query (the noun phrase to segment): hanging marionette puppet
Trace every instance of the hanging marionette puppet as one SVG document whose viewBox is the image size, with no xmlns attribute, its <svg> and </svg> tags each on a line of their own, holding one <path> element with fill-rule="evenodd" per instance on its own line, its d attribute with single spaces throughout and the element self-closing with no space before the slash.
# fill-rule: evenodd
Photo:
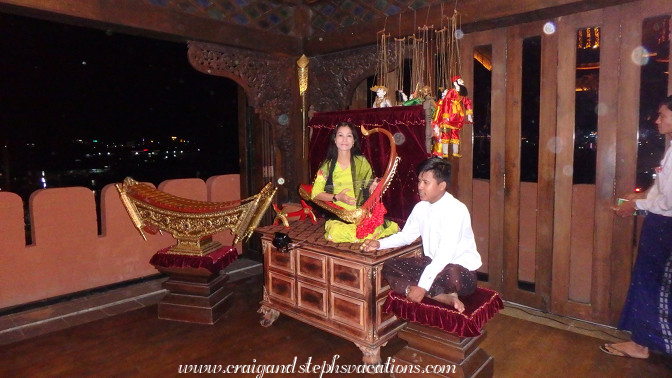
<svg viewBox="0 0 672 378">
<path fill-rule="evenodd" d="M 376 85 L 371 88 L 371 91 L 375 91 L 377 96 L 372 105 L 373 108 L 382 108 L 391 107 L 392 105 L 391 101 L 387 98 L 387 87 L 382 85 Z"/>
<path fill-rule="evenodd" d="M 466 121 L 473 124 L 473 111 L 471 100 L 467 97 L 468 92 L 461 77 L 456 75 L 451 78 L 453 86 L 450 90 L 444 91 L 442 98 L 437 104 L 432 125 L 434 134 L 434 146 L 432 154 L 441 157 L 449 157 L 451 153 L 455 157 L 462 157 L 459 153 L 460 131 Z"/>
</svg>

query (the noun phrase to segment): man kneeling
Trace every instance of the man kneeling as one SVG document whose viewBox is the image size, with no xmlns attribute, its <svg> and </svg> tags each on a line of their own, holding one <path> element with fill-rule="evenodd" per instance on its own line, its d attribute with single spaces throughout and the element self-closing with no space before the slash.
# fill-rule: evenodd
<svg viewBox="0 0 672 378">
<path fill-rule="evenodd" d="M 401 232 L 379 240 L 366 240 L 360 248 L 366 252 L 404 246 L 411 243 L 421 236 L 424 256 L 408 258 L 394 258 L 384 263 L 382 273 L 390 285 L 392 290 L 398 293 L 404 293 L 409 301 L 420 302 L 426 296 L 453 307 L 460 312 L 464 312 L 464 305 L 457 297 L 472 294 L 476 289 L 476 270 L 482 265 L 480 255 L 477 251 L 469 213 L 466 206 L 446 191 L 451 175 L 451 166 L 446 160 L 439 158 L 431 158 L 421 163 L 417 169 L 418 177 L 418 190 L 421 201 L 415 205 Z"/>
</svg>

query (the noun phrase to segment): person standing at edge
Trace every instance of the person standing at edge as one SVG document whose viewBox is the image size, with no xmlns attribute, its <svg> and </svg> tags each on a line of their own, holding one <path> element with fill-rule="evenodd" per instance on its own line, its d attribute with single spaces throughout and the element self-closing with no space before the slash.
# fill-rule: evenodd
<svg viewBox="0 0 672 378">
<path fill-rule="evenodd" d="M 408 245 L 421 236 L 424 256 L 405 258 L 394 258 L 385 262 L 382 271 L 392 290 L 398 293 L 404 293 L 409 301 L 420 302 L 427 296 L 442 303 L 452 306 L 459 312 L 464 312 L 464 305 L 458 297 L 472 294 L 476 289 L 476 270 L 482 265 L 480 255 L 477 251 L 469 213 L 466 206 L 446 191 L 451 175 L 451 166 L 446 160 L 434 157 L 422 162 L 417 170 L 418 176 L 418 190 L 421 201 L 416 204 L 401 232 L 379 240 L 365 240 L 360 249 L 366 252 Z"/>
<path fill-rule="evenodd" d="M 672 149 L 668 146 L 660 167 L 656 168 L 656 178 L 654 183 L 645 193 L 635 193 L 627 195 L 624 202 L 613 208 L 617 215 L 623 217 L 631 216 L 637 210 L 644 210 L 648 212 L 643 222 L 637 256 L 627 296 L 618 328 L 630 331 L 632 336 L 630 341 L 601 345 L 600 349 L 605 353 L 618 356 L 647 359 L 650 350 L 659 351 L 672 356 Z M 658 116 L 655 122 L 661 135 L 672 136 L 672 95 L 659 104 Z"/>
</svg>

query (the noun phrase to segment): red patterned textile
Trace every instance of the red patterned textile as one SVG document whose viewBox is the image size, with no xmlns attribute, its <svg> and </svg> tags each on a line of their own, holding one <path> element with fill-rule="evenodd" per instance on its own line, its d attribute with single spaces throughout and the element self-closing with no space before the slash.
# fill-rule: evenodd
<svg viewBox="0 0 672 378">
<path fill-rule="evenodd" d="M 232 246 L 222 246 L 222 247 L 204 256 L 198 256 L 175 254 L 170 254 L 166 253 L 171 247 L 160 250 L 152 256 L 149 263 L 156 267 L 169 268 L 195 268 L 193 269 L 203 268 L 209 270 L 211 273 L 216 274 L 233 262 L 237 260 L 238 256 L 237 249 Z"/>
<path fill-rule="evenodd" d="M 398 318 L 428 326 L 436 327 L 460 337 L 474 337 L 480 335 L 482 327 L 504 306 L 499 294 L 495 291 L 480 287 L 471 295 L 460 299 L 465 304 L 465 311 L 461 314 L 451 307 L 428 298 L 419 303 L 408 301 L 406 297 L 390 290 L 383 308 L 386 312 L 395 314 Z"/>
<path fill-rule="evenodd" d="M 397 153 L 401 158 L 396 173 L 382 199 L 383 203 L 387 204 L 388 212 L 387 217 L 401 225 L 405 222 L 413 207 L 419 200 L 417 193 L 417 177 L 415 170 L 418 164 L 430 156 L 425 150 L 425 124 L 424 111 L 421 105 L 415 106 L 399 106 L 387 108 L 365 109 L 315 113 L 308 125 L 312 130 L 309 153 L 311 172 L 313 178 L 326 154 L 330 131 L 340 122 L 351 122 L 359 128 L 362 124 L 367 129 L 379 127 L 390 131 L 395 137 Z M 368 159 L 377 175 L 382 175 L 388 162 L 390 152 L 388 138 L 382 134 L 378 133 L 367 137 L 360 136 L 362 153 Z"/>
</svg>

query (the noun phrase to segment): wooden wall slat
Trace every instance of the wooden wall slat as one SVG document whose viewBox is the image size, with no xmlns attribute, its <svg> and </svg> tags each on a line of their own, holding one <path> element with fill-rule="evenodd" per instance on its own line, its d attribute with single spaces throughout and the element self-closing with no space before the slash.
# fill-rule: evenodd
<svg viewBox="0 0 672 378">
<path fill-rule="evenodd" d="M 522 40 L 519 26 L 507 28 L 507 76 L 506 99 L 507 99 L 505 129 L 505 160 L 504 167 L 505 171 L 504 212 L 503 246 L 504 254 L 504 291 L 510 294 L 516 292 L 518 287 L 519 226 L 520 222 L 520 183 L 521 131 L 522 53 Z"/>
<path fill-rule="evenodd" d="M 491 37 L 493 57 L 491 117 L 490 188 L 490 246 L 489 250 L 490 256 L 490 281 L 493 285 L 501 290 L 503 282 L 503 255 L 504 199 L 505 149 L 504 138 L 506 119 L 505 111 L 506 107 L 506 33 L 502 30 L 493 30 Z"/>
<path fill-rule="evenodd" d="M 608 322 L 611 254 L 611 242 L 613 225 L 613 212 L 610 207 L 614 204 L 613 184 L 615 177 L 616 155 L 615 150 L 618 121 L 619 63 L 620 31 L 619 8 L 612 7 L 604 10 L 603 23 L 601 27 L 600 64 L 599 81 L 598 130 L 596 172 L 594 220 L 595 225 L 591 291 L 592 319 L 599 322 Z"/>
<path fill-rule="evenodd" d="M 639 95 L 634 100 L 628 91 L 619 91 L 619 121 L 621 126 L 617 131 L 616 156 L 615 193 L 617 197 L 632 191 L 635 185 L 636 167 L 637 146 Z M 613 236 L 611 245 L 613 258 L 616 263 L 611 266 L 611 283 L 610 298 L 612 311 L 611 320 L 612 324 L 618 323 L 619 314 L 614 310 L 623 306 L 629 285 L 633 260 L 633 246 L 632 241 L 634 229 L 634 219 L 614 217 Z M 629 9 L 639 16 L 631 18 L 623 17 L 621 51 L 621 55 L 629 54 L 632 49 L 641 44 L 642 34 L 642 24 L 640 12 L 636 9 Z M 639 93 L 641 68 L 629 62 L 622 62 L 619 84 L 631 88 L 632 92 Z M 622 15 L 627 10 L 625 6 L 622 11 Z"/>
<path fill-rule="evenodd" d="M 553 245 L 554 204 L 555 192 L 554 188 L 555 176 L 555 163 L 556 155 L 554 149 L 548 147 L 554 145 L 556 133 L 557 112 L 556 114 L 557 98 L 558 33 L 542 34 L 541 77 L 540 98 L 538 183 L 537 190 L 537 236 L 536 245 L 537 249 L 535 283 L 542 302 L 539 308 L 545 311 L 549 310 L 551 290 Z"/>
<path fill-rule="evenodd" d="M 562 51 L 564 55 L 558 60 L 557 74 L 558 82 L 557 102 L 556 157 L 554 223 L 552 304 L 551 311 L 563 314 L 565 302 L 568 296 L 569 276 L 569 262 L 568 258 L 570 249 L 571 204 L 572 198 L 572 175 L 567 173 L 567 168 L 573 168 L 573 142 L 575 123 L 575 88 L 576 34 L 575 27 L 566 18 L 556 20 L 556 24 L 558 36 L 558 51 Z"/>
</svg>

